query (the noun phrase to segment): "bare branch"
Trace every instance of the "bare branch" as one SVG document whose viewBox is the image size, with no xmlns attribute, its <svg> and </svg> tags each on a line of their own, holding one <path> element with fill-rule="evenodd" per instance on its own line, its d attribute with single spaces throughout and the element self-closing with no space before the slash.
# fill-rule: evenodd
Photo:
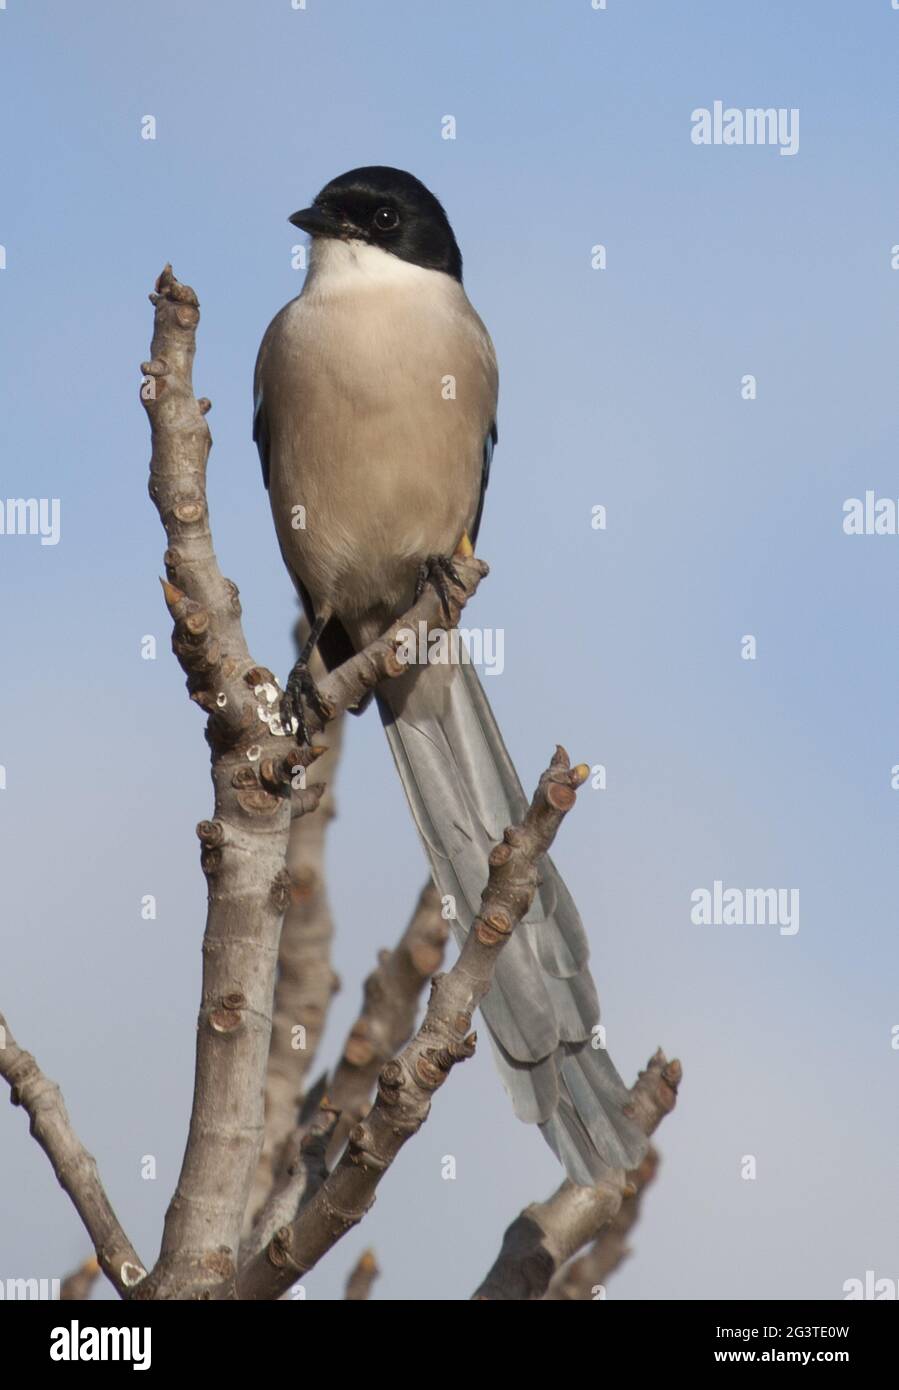
<svg viewBox="0 0 899 1390">
<path fill-rule="evenodd" d="M 86 1301 L 90 1296 L 92 1290 L 101 1271 L 99 1263 L 95 1257 L 90 1257 L 68 1275 L 61 1283 L 59 1297 L 60 1301 Z"/>
<path fill-rule="evenodd" d="M 442 961 L 449 926 L 442 918 L 438 893 L 430 882 L 423 889 L 410 922 L 393 952 L 381 952 L 378 965 L 365 982 L 362 1014 L 352 1027 L 342 1058 L 323 1105 L 335 1116 L 329 1130 L 328 1157 L 338 1156 L 351 1129 L 368 1111 L 379 1071 L 409 1039 L 414 1028 L 418 1002 L 425 983 Z M 246 1264 L 269 1243 L 275 1232 L 293 1221 L 302 1204 L 309 1201 L 320 1181 L 309 1170 L 310 1162 L 318 1162 L 318 1148 L 310 1142 L 316 1126 L 301 1121 L 286 1143 L 266 1203 L 241 1247 L 241 1264 Z"/>
<path fill-rule="evenodd" d="M 241 1244 L 241 1264 L 244 1268 L 266 1247 L 276 1231 L 293 1221 L 302 1204 L 310 1201 L 328 1177 L 327 1155 L 331 1146 L 339 1115 L 325 1097 L 309 1118 L 304 1116 L 283 1145 L 270 1192 L 256 1221 Z"/>
<path fill-rule="evenodd" d="M 175 623 L 173 649 L 187 675 L 190 695 L 207 713 L 215 799 L 214 818 L 197 826 L 209 890 L 193 1106 L 188 1140 L 178 1184 L 166 1216 L 160 1259 L 140 1293 L 147 1298 L 205 1296 L 232 1286 L 239 1233 L 263 1133 L 262 1085 L 269 1045 L 271 1000 L 279 930 L 291 887 L 283 864 L 292 807 L 285 786 L 285 739 L 276 739 L 278 696 L 273 676 L 252 661 L 243 633 L 237 588 L 222 576 L 211 544 L 204 474 L 211 441 L 205 418 L 210 403 L 193 396 L 192 369 L 199 309 L 195 292 L 177 281 L 167 265 L 156 283 L 154 336 L 142 396 L 151 424 L 150 491 L 167 534 L 165 599 Z"/>
<path fill-rule="evenodd" d="M 341 1114 L 335 1134 L 335 1143 L 342 1143 L 352 1127 L 368 1113 L 380 1070 L 407 1042 L 414 1029 L 421 995 L 426 983 L 441 966 L 450 925 L 442 916 L 440 895 L 430 880 L 423 888 L 409 923 L 394 951 L 380 951 L 377 965 L 364 983 L 362 1009 L 348 1036 L 341 1060 L 328 1087 L 328 1100 Z"/>
<path fill-rule="evenodd" d="M 637 1194 L 636 1175 L 619 1170 L 598 1186 L 583 1188 L 566 1180 L 547 1201 L 527 1206 L 506 1230 L 500 1254 L 474 1298 L 480 1301 L 529 1301 L 543 1298 L 554 1274 L 617 1215 L 624 1199 Z M 663 1118 L 674 1108 L 682 1071 L 679 1061 L 668 1062 L 659 1049 L 630 1091 L 631 1101 L 626 1110 L 647 1135 L 652 1134 Z"/>
<path fill-rule="evenodd" d="M 366 1250 L 361 1255 L 347 1281 L 345 1293 L 345 1301 L 364 1301 L 368 1299 L 373 1285 L 380 1273 L 373 1250 Z"/>
<path fill-rule="evenodd" d="M 470 552 L 470 545 L 465 538 L 460 549 L 453 556 L 453 568 L 460 583 L 450 585 L 448 597 L 448 615 L 444 611 L 441 599 L 434 586 L 426 586 L 418 600 L 377 639 L 333 671 L 317 686 L 325 707 L 329 707 L 328 720 L 338 711 L 351 708 L 385 679 L 398 677 L 408 671 L 397 650 L 405 644 L 399 634 L 420 631 L 422 624 L 428 632 L 457 626 L 462 611 L 489 570 L 488 564 Z M 321 732 L 327 722 L 311 707 L 304 705 L 307 728 L 314 732 Z"/>
<path fill-rule="evenodd" d="M 460 587 L 452 586 L 449 595 L 449 618 L 444 612 L 440 598 L 433 586 L 427 586 L 417 601 L 378 638 L 331 673 L 319 685 L 319 694 L 330 709 L 329 719 L 338 711 L 351 708 L 386 678 L 394 678 L 409 671 L 398 656 L 398 648 L 404 644 L 398 634 L 411 630 L 417 633 L 422 623 L 428 632 L 457 626 L 463 608 L 475 592 L 480 582 L 489 572 L 486 562 L 473 555 L 460 551 L 453 555 L 453 568 L 460 581 Z M 313 708 L 304 706 L 307 728 L 318 733 L 327 724 Z"/>
<path fill-rule="evenodd" d="M 367 1118 L 352 1129 L 347 1147 L 335 1169 L 290 1225 L 279 1229 L 267 1246 L 241 1269 L 238 1290 L 240 1298 L 275 1298 L 316 1264 L 323 1254 L 362 1218 L 372 1204 L 378 1183 L 404 1144 L 427 1118 L 433 1093 L 442 1085 L 455 1063 L 473 1054 L 477 1036 L 469 1032 L 472 1015 L 490 987 L 499 950 L 530 907 L 537 884 L 539 859 L 547 851 L 589 770 L 582 765 L 570 770 L 568 756 L 560 747 L 540 782 L 521 826 L 506 828 L 502 842 L 491 851 L 489 877 L 473 927 L 452 970 L 435 980 L 424 1023 L 401 1055 L 380 1070 L 377 1099 Z"/>
<path fill-rule="evenodd" d="M 73 1129 L 58 1085 L 43 1074 L 34 1057 L 17 1044 L 4 1017 L 0 1013 L 0 1073 L 10 1086 L 12 1104 L 21 1106 L 29 1116 L 31 1133 L 46 1154 L 60 1184 L 72 1201 L 94 1245 L 99 1264 L 118 1292 L 123 1296 L 144 1278 L 146 1271 L 123 1230 L 110 1204 L 102 1184 L 95 1159 L 84 1147 Z"/>
<path fill-rule="evenodd" d="M 287 851 L 287 870 L 291 881 L 290 902 L 281 929 L 265 1096 L 265 1130 L 263 1147 L 257 1167 L 248 1214 L 256 1220 L 274 1185 L 283 1147 L 296 1128 L 304 1087 L 315 1059 L 331 1000 L 339 984 L 331 964 L 332 921 L 325 881 L 325 844 L 328 825 L 335 815 L 334 779 L 342 745 L 342 715 L 327 727 L 327 750 L 316 765 L 316 777 L 326 785 L 316 816 L 299 816 L 292 820 Z M 311 664 L 312 676 L 320 680 L 323 670 L 316 653 Z"/>
<path fill-rule="evenodd" d="M 552 1279 L 544 1301 L 564 1301 L 595 1300 L 603 1295 L 607 1279 L 630 1255 L 628 1236 L 639 1219 L 645 1190 L 654 1181 L 659 1165 L 659 1154 L 651 1145 L 639 1168 L 631 1175 L 636 1189 L 634 1195 L 625 1196 L 617 1213 L 585 1253 L 567 1264 Z"/>
</svg>

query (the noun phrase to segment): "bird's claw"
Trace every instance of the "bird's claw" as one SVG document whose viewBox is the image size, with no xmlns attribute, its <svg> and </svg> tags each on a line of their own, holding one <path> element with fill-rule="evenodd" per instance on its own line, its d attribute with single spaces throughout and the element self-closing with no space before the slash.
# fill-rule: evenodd
<svg viewBox="0 0 899 1390">
<path fill-rule="evenodd" d="M 302 745 L 310 745 L 311 735 L 306 716 L 306 707 L 310 708 L 323 722 L 330 718 L 333 712 L 322 697 L 306 663 L 299 660 L 291 670 L 280 704 L 281 727 L 287 732 L 292 732 L 294 720 L 297 726 L 295 732 L 298 742 Z"/>
<path fill-rule="evenodd" d="M 419 566 L 415 595 L 416 602 L 427 584 L 431 584 L 437 593 L 447 622 L 452 622 L 453 616 L 450 601 L 450 585 L 460 589 L 464 588 L 462 581 L 450 558 L 444 556 L 436 555 L 430 557 Z"/>
</svg>

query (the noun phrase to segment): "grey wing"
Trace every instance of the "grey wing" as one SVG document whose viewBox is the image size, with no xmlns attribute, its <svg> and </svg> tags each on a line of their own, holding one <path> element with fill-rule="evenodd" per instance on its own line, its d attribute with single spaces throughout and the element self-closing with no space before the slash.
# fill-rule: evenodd
<svg viewBox="0 0 899 1390">
<path fill-rule="evenodd" d="M 498 439 L 498 431 L 495 419 L 491 425 L 484 442 L 483 458 L 480 490 L 477 508 L 469 539 L 475 547 L 481 523 L 484 506 L 486 491 L 488 485 L 493 452 Z"/>
<path fill-rule="evenodd" d="M 264 486 L 268 491 L 270 483 L 271 455 L 271 433 L 268 415 L 264 380 L 266 361 L 273 343 L 277 341 L 278 326 L 284 313 L 283 308 L 268 326 L 262 338 L 255 363 L 253 388 L 254 396 L 252 436 L 256 444 L 259 455 Z"/>
<path fill-rule="evenodd" d="M 260 369 L 257 361 L 254 385 L 254 408 L 252 436 L 256 444 L 259 455 L 264 486 L 269 489 L 270 467 L 270 437 L 264 407 Z"/>
</svg>

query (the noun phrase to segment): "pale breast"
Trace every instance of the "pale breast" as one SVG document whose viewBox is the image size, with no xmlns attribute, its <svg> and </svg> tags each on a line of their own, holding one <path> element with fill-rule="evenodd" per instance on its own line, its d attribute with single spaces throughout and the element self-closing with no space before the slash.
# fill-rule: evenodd
<svg viewBox="0 0 899 1390">
<path fill-rule="evenodd" d="M 496 413 L 496 366 L 490 339 L 458 283 L 445 275 L 400 263 L 399 272 L 366 280 L 363 271 L 316 280 L 272 322 L 259 373 L 271 438 L 270 498 L 282 548 L 317 605 L 326 600 L 340 613 L 361 613 L 376 604 L 406 602 L 419 562 L 431 554 L 450 554 L 463 531 L 472 525 L 480 491 L 484 441 Z"/>
</svg>

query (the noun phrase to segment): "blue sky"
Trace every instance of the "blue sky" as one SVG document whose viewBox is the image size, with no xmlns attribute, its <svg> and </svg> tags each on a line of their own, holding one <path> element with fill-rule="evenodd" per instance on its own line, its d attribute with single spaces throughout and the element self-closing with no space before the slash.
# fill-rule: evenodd
<svg viewBox="0 0 899 1390">
<path fill-rule="evenodd" d="M 60 499 L 60 544 L 0 535 L 3 605 L 0 1008 L 62 1089 L 138 1250 L 152 1260 L 186 1134 L 205 895 L 193 828 L 211 804 L 200 714 L 185 697 L 158 585 L 164 539 L 146 492 L 148 432 L 137 394 L 152 323 L 146 294 L 167 259 L 202 299 L 195 386 L 213 400 L 209 497 L 218 557 L 240 588 L 254 655 L 286 675 L 293 610 L 250 437 L 251 369 L 265 324 L 301 288 L 287 216 L 344 168 L 379 162 L 411 169 L 444 201 L 464 254 L 467 291 L 493 334 L 500 363 L 500 436 L 479 548 L 493 570 L 466 620 L 505 629 L 505 669 L 487 688 L 526 786 L 556 743 L 609 770 L 607 791 L 583 791 L 554 853 L 588 924 L 612 1055 L 630 1080 L 658 1043 L 684 1060 L 683 1097 L 658 1137 L 664 1164 L 611 1297 L 833 1297 L 868 1268 L 895 1277 L 896 997 L 897 643 L 893 611 L 899 536 L 845 536 L 842 503 L 867 491 L 899 499 L 896 453 L 896 68 L 899 16 L 888 3 L 624 3 L 456 0 L 452 6 L 334 0 L 130 4 L 8 2 L 0 14 L 2 496 Z M 384 1271 L 376 1298 L 466 1298 L 490 1263 L 505 1222 L 558 1180 L 552 1155 L 512 1117 L 484 1049 L 441 1092 L 426 1130 L 404 1151 L 371 1216 L 308 1280 L 309 1298 L 335 1298 L 357 1251 L 373 1243 Z M 398 936 L 424 867 L 376 718 L 352 726 L 330 847 L 340 992 L 324 1054 L 334 1057 L 376 950 Z M 0 1275 L 53 1277 L 83 1257 L 86 1240 L 17 1110 L 0 1109 L 6 1188 Z M 693 926 L 689 895 L 718 878 L 730 886 L 799 888 L 801 930 Z M 799 108 L 800 150 L 692 144 L 691 112 L 713 105 Z M 141 921 L 144 893 L 158 897 L 158 920 Z M 456 1182 L 441 1180 L 443 1154 L 457 1155 Z M 158 660 L 140 659 L 143 635 L 157 636 Z M 139 1177 L 146 1153 L 157 1156 L 157 1181 Z M 757 660 L 740 658 L 745 634 L 757 638 Z M 744 1154 L 757 1157 L 756 1180 L 740 1177 Z M 140 138 L 144 115 L 156 116 L 157 139 Z M 608 508 L 606 531 L 590 526 L 596 504 Z M 592 269 L 591 248 L 606 246 L 607 269 Z M 746 373 L 757 378 L 757 399 L 741 398 Z M 456 117 L 456 140 L 440 138 L 445 115 Z"/>
</svg>

